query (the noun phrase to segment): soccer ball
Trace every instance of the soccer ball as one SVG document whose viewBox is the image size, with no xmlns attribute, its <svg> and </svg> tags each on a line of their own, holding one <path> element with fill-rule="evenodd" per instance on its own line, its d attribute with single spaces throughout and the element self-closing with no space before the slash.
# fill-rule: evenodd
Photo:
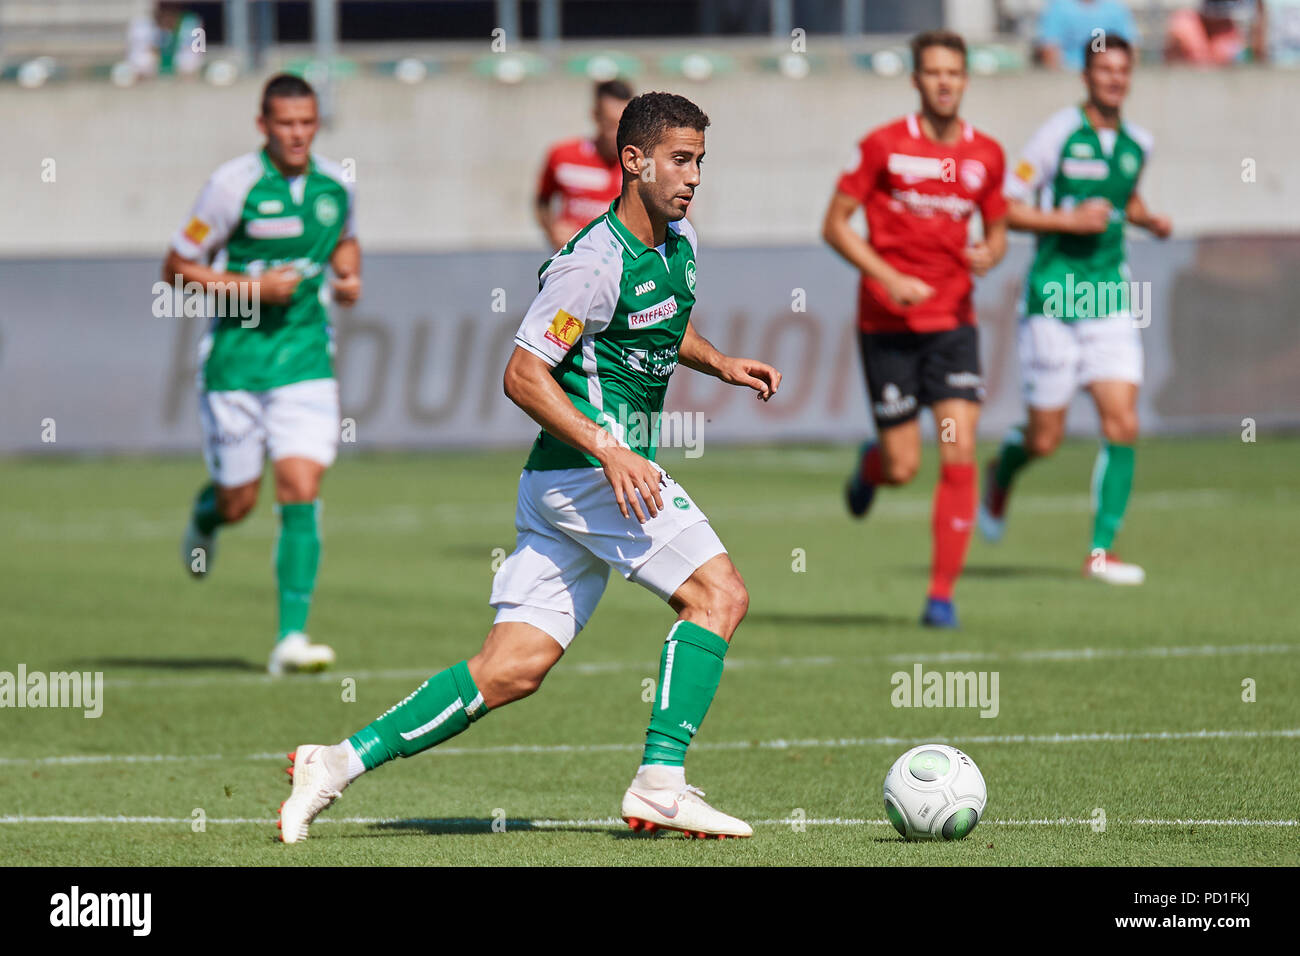
<svg viewBox="0 0 1300 956">
<path fill-rule="evenodd" d="M 963 838 L 974 829 L 985 809 L 987 794 L 985 782 L 980 771 L 968 755 L 948 745 L 933 743 L 912 748 L 897 759 L 886 775 L 883 787 L 884 803 L 888 819 L 906 840 L 955 840 Z"/>
</svg>

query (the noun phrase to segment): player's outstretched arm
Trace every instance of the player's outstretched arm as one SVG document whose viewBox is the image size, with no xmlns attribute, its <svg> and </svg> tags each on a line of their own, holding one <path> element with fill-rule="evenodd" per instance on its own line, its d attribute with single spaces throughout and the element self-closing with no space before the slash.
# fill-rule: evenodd
<svg viewBox="0 0 1300 956">
<path fill-rule="evenodd" d="M 729 384 L 750 387 L 758 393 L 758 398 L 764 401 L 769 400 L 778 388 L 781 380 L 781 373 L 774 367 L 758 360 L 724 355 L 696 331 L 689 320 L 679 349 L 678 362 L 688 368 L 714 376 Z"/>
<path fill-rule="evenodd" d="M 330 265 L 336 277 L 332 284 L 332 289 L 336 300 L 340 305 L 351 306 L 357 302 L 361 293 L 361 252 L 359 243 L 355 238 L 341 239 L 336 245 L 330 257 Z"/>
<path fill-rule="evenodd" d="M 178 274 L 184 284 L 198 283 L 209 289 L 219 286 L 238 286 L 248 283 L 256 287 L 259 302 L 274 305 L 289 303 L 301 277 L 292 267 L 284 266 L 269 270 L 254 280 L 244 274 L 220 271 L 197 261 L 184 258 L 174 248 L 169 250 L 162 269 L 163 280 L 170 284 Z"/>
<path fill-rule="evenodd" d="M 1172 231 L 1172 221 L 1168 216 L 1158 215 L 1150 211 L 1138 193 L 1134 190 L 1126 206 L 1126 219 L 1132 224 L 1149 231 L 1158 238 L 1163 239 L 1168 238 Z"/>
<path fill-rule="evenodd" d="M 1108 200 L 1101 198 L 1091 198 L 1070 209 L 1041 209 L 1020 200 L 1010 199 L 1008 208 L 1007 221 L 1011 229 L 1033 232 L 1085 234 L 1098 234 L 1104 232 L 1108 226 L 1112 207 Z"/>
<path fill-rule="evenodd" d="M 552 376 L 550 366 L 538 356 L 516 345 L 503 377 L 505 394 L 551 435 L 600 461 L 624 517 L 630 517 L 630 510 L 642 522 L 658 514 L 663 505 L 659 492 L 660 472 L 653 463 L 622 445 L 607 431 L 577 410 Z"/>
<path fill-rule="evenodd" d="M 920 279 L 900 273 L 885 261 L 871 246 L 869 242 L 852 227 L 851 218 L 861 204 L 858 199 L 836 189 L 828 206 L 823 223 L 823 238 L 840 256 L 866 276 L 881 282 L 892 299 L 901 305 L 913 305 L 923 301 L 933 294 L 933 288 Z"/>
<path fill-rule="evenodd" d="M 1005 216 L 984 225 L 984 239 L 965 249 L 965 257 L 971 272 L 977 276 L 984 276 L 995 267 L 1005 254 L 1007 247 L 1007 220 Z"/>
</svg>

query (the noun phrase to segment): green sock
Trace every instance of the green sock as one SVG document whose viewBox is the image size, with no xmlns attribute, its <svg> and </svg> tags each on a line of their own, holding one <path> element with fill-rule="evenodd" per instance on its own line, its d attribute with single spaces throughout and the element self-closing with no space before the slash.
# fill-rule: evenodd
<svg viewBox="0 0 1300 956">
<path fill-rule="evenodd" d="M 210 482 L 200 490 L 193 503 L 192 514 L 193 521 L 200 532 L 205 535 L 210 535 L 224 522 L 217 505 L 216 486 Z"/>
<path fill-rule="evenodd" d="M 643 764 L 683 765 L 688 746 L 702 723 L 721 679 L 724 657 L 729 644 L 719 636 L 692 622 L 678 621 L 670 631 L 662 651 L 658 683 L 642 761 Z"/>
<path fill-rule="evenodd" d="M 1092 487 L 1095 515 L 1092 544 L 1093 549 L 1109 550 L 1117 533 L 1122 525 L 1133 481 L 1135 450 L 1133 446 L 1113 444 L 1103 441 L 1096 460 L 1092 481 Z"/>
<path fill-rule="evenodd" d="M 1024 445 L 1023 426 L 1013 426 L 1008 432 L 1000 449 L 995 472 L 995 480 L 998 486 L 1004 490 L 1009 489 L 1016 473 L 1030 460 L 1030 456 Z"/>
<path fill-rule="evenodd" d="M 284 504 L 279 506 L 280 528 L 275 551 L 275 566 L 279 595 L 279 635 L 281 639 L 289 633 L 304 630 L 310 609 L 321 550 L 318 521 L 319 500 L 315 502 Z"/>
<path fill-rule="evenodd" d="M 489 711 L 470 674 L 467 662 L 463 661 L 432 676 L 411 694 L 349 739 L 368 771 L 396 757 L 409 757 L 435 746 L 457 735 Z"/>
</svg>

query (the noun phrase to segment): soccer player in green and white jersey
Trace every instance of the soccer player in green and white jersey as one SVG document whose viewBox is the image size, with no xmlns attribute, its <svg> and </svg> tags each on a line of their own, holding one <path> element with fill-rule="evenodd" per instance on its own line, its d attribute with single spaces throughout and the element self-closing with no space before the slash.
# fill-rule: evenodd
<svg viewBox="0 0 1300 956">
<path fill-rule="evenodd" d="M 198 578 L 212 569 L 218 527 L 242 520 L 256 504 L 265 456 L 272 458 L 279 525 L 273 562 L 279 591 L 279 636 L 267 667 L 274 676 L 292 670 L 318 670 L 334 662 L 331 647 L 311 643 L 305 632 L 321 552 L 319 488 L 324 471 L 334 462 L 340 430 L 338 388 L 334 375 L 332 334 L 324 301 L 325 268 L 334 270 L 333 298 L 346 306 L 359 298 L 361 256 L 354 223 L 355 194 L 340 165 L 310 152 L 318 124 L 317 98 L 309 84 L 294 75 L 273 76 L 264 88 L 257 127 L 266 138 L 264 147 L 221 165 L 205 185 L 188 219 L 176 233 L 163 268 L 164 279 L 201 284 L 206 290 L 241 289 L 243 294 L 214 296 L 214 302 L 252 301 L 251 314 L 214 314 L 200 350 L 199 405 L 205 459 L 212 481 L 198 493 L 182 543 L 182 562 Z"/>
<path fill-rule="evenodd" d="M 1083 77 L 1087 90 L 1087 103 L 1055 113 L 1031 138 L 1018 164 L 1006 176 L 1004 192 L 1010 202 L 1009 225 L 1038 234 L 1037 252 L 1026 283 L 1024 310 L 1019 329 L 1020 368 L 1028 410 L 1027 424 L 1011 429 L 995 459 L 987 466 L 978 523 L 986 539 L 1000 540 L 1013 478 L 1031 460 L 1051 454 L 1063 438 L 1068 405 L 1077 387 L 1087 387 L 1096 405 L 1103 437 L 1093 476 L 1094 518 L 1090 555 L 1083 568 L 1085 576 L 1117 584 L 1141 584 L 1146 574 L 1141 567 L 1118 559 L 1111 546 L 1122 523 L 1132 485 L 1138 424 L 1137 399 L 1143 371 L 1140 325 L 1125 252 L 1125 222 L 1165 239 L 1173 229 L 1168 218 L 1150 213 L 1136 190 L 1153 142 L 1148 132 L 1120 118 L 1120 110 L 1131 84 L 1132 50 L 1124 39 L 1108 35 L 1088 45 Z"/>
<path fill-rule="evenodd" d="M 533 693 L 595 610 L 611 569 L 662 597 L 678 615 L 663 644 L 657 688 L 640 766 L 622 800 L 622 815 L 634 829 L 673 829 L 700 836 L 751 836 L 749 825 L 711 807 L 685 779 L 684 758 L 717 689 L 729 641 L 749 606 L 745 584 L 698 504 L 654 461 L 657 439 L 643 424 L 660 414 L 670 376 L 678 364 L 754 390 L 766 401 L 779 387 L 780 373 L 764 362 L 722 355 L 693 329 L 690 319 L 696 289 L 696 236 L 684 216 L 699 181 L 707 117 L 690 100 L 668 93 L 650 93 L 631 99 L 619 122 L 617 145 L 622 166 L 622 192 L 606 213 L 579 230 L 540 270 L 540 291 L 522 321 L 504 379 L 506 394 L 542 426 L 518 483 L 515 550 L 497 571 L 490 596 L 497 615 L 479 653 L 434 675 L 376 720 L 336 746 L 299 745 L 292 756 L 293 791 L 279 813 L 283 841 L 305 840 L 310 822 L 356 777 L 398 757 L 410 757 L 450 739 L 493 710 Z"/>
</svg>

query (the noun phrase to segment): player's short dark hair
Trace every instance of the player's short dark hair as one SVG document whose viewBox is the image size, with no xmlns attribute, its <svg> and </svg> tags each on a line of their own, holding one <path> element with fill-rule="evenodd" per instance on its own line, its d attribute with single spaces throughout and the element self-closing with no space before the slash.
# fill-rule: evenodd
<svg viewBox="0 0 1300 956">
<path fill-rule="evenodd" d="M 967 48 L 964 40 L 960 34 L 949 30 L 938 29 L 923 32 L 914 36 L 910 42 L 912 60 L 914 73 L 920 71 L 923 51 L 931 47 L 940 47 L 952 50 L 962 55 L 963 69 L 967 63 Z"/>
<path fill-rule="evenodd" d="M 606 97 L 625 102 L 631 100 L 634 95 L 633 90 L 627 82 L 620 78 L 616 78 L 597 83 L 594 88 L 594 99 L 598 101 Z"/>
<path fill-rule="evenodd" d="M 683 96 L 666 92 L 648 92 L 632 98 L 625 108 L 619 123 L 616 142 L 620 156 L 625 145 L 633 145 L 648 155 L 670 129 L 687 128 L 702 132 L 709 126 L 709 118 L 697 105 Z"/>
<path fill-rule="evenodd" d="M 263 116 L 269 115 L 270 105 L 270 100 L 274 98 L 285 98 L 308 97 L 315 98 L 316 94 L 312 86 L 305 80 L 299 76 L 287 73 L 279 73 L 269 79 L 263 89 L 261 101 L 261 111 Z"/>
<path fill-rule="evenodd" d="M 1092 38 L 1084 45 L 1084 67 L 1085 71 L 1090 68 L 1093 58 L 1099 54 L 1113 50 L 1120 50 L 1125 52 L 1131 62 L 1133 54 L 1132 46 L 1128 40 L 1117 34 L 1103 33 L 1099 36 Z"/>
</svg>

